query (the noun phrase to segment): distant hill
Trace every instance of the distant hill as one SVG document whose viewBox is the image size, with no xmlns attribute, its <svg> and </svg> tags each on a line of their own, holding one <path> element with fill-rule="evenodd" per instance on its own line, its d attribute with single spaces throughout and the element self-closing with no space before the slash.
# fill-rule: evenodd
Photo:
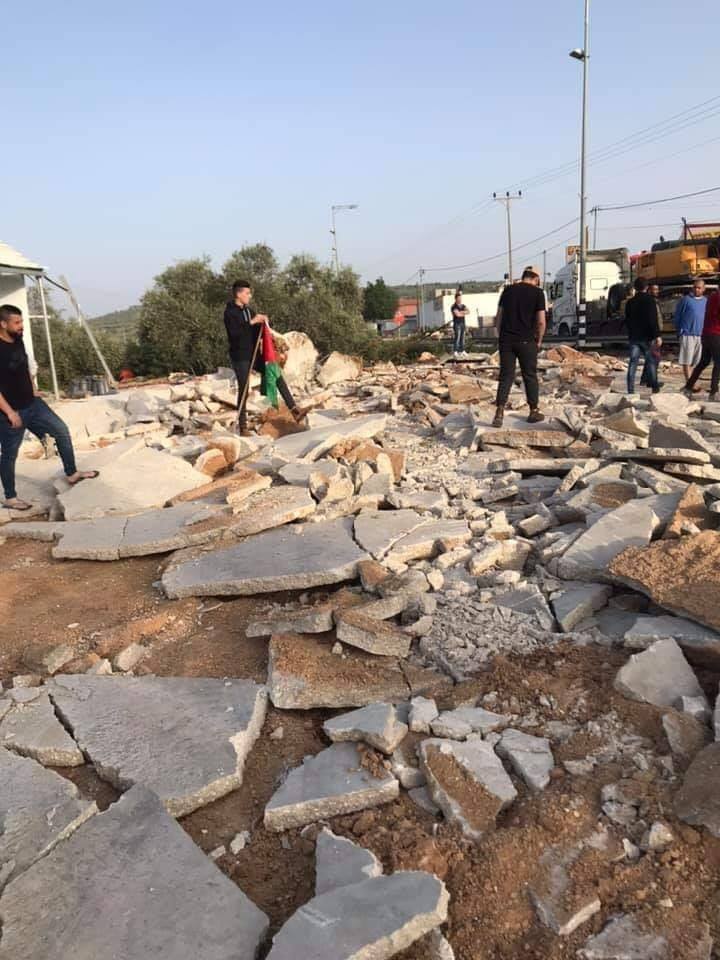
<svg viewBox="0 0 720 960">
<path fill-rule="evenodd" d="M 119 340 L 126 341 L 134 338 L 137 332 L 140 313 L 140 305 L 135 305 L 122 310 L 115 311 L 99 316 L 87 319 L 93 330 L 109 334 Z"/>
</svg>

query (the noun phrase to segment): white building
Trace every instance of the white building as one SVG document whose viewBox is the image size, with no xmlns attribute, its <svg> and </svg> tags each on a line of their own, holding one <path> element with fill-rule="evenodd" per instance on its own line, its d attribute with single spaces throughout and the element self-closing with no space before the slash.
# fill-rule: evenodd
<svg viewBox="0 0 720 960">
<path fill-rule="evenodd" d="M 38 282 L 44 274 L 44 269 L 39 265 L 29 260 L 7 244 L 0 241 L 0 304 L 10 304 L 22 310 L 24 321 L 24 342 L 30 363 L 30 369 L 34 372 L 37 367 L 34 354 L 31 319 L 29 314 L 26 284 L 26 277 L 32 281 Z"/>
<path fill-rule="evenodd" d="M 467 329 L 486 330 L 493 326 L 497 312 L 499 300 L 503 287 L 500 287 L 497 291 L 489 293 L 471 293 L 463 294 L 461 301 L 469 311 L 466 321 Z M 451 310 L 455 300 L 455 291 L 439 291 L 440 295 L 436 296 L 434 300 L 423 302 L 421 310 L 421 329 L 437 329 L 447 324 L 452 325 L 452 315 Z"/>
</svg>

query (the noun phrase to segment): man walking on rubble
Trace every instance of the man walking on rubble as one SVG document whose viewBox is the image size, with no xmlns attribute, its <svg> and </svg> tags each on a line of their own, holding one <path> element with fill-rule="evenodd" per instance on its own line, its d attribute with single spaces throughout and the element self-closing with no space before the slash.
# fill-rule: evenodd
<svg viewBox="0 0 720 960">
<path fill-rule="evenodd" d="M 701 374 L 712 361 L 713 366 L 711 377 L 709 400 L 713 402 L 719 400 L 718 393 L 720 382 L 720 290 L 715 290 L 710 296 L 707 301 L 702 338 L 702 351 L 700 361 L 695 367 L 684 389 L 689 397 L 697 391 L 696 384 Z"/>
<path fill-rule="evenodd" d="M 527 419 L 529 423 L 536 423 L 545 419 L 539 408 L 539 385 L 537 371 L 537 359 L 546 327 L 546 308 L 544 292 L 540 288 L 541 270 L 533 265 L 523 271 L 521 282 L 506 286 L 500 298 L 496 321 L 496 329 L 499 339 L 500 371 L 496 402 L 496 413 L 492 423 L 494 427 L 502 427 L 505 407 L 514 381 L 517 361 L 519 362 L 530 412 Z"/>
<path fill-rule="evenodd" d="M 627 375 L 627 394 L 635 394 L 635 380 L 640 357 L 643 356 L 649 384 L 654 394 L 659 392 L 656 363 L 653 353 L 653 348 L 662 346 L 656 301 L 648 291 L 648 281 L 643 278 L 637 278 L 634 283 L 635 295 L 625 303 L 625 323 L 628 331 L 629 349 L 629 357 Z"/>
<path fill-rule="evenodd" d="M 701 279 L 695 279 L 691 292 L 684 295 L 678 303 L 674 315 L 674 323 L 678 333 L 680 345 L 679 358 L 687 384 L 690 380 L 693 370 L 701 362 L 702 348 L 702 340 L 707 302 L 705 295 L 705 282 Z M 697 393 L 700 388 L 696 387 L 694 380 L 692 386 L 685 388 Z"/>
<path fill-rule="evenodd" d="M 0 305 L 0 477 L 4 492 L 4 507 L 22 511 L 31 509 L 31 504 L 17 497 L 15 483 L 15 466 L 25 430 L 29 430 L 41 440 L 47 435 L 55 440 L 68 483 L 74 485 L 83 480 L 98 477 L 98 471 L 78 471 L 75 461 L 73 446 L 68 428 L 61 419 L 35 391 L 30 373 L 28 357 L 23 342 L 23 313 L 13 305 Z"/>
<path fill-rule="evenodd" d="M 225 306 L 224 321 L 228 337 L 230 359 L 237 378 L 238 390 L 238 430 L 241 436 L 249 436 L 250 432 L 247 425 L 247 404 L 250 378 L 252 370 L 262 374 L 265 366 L 261 351 L 263 323 L 269 328 L 269 320 L 266 315 L 257 313 L 250 305 L 252 294 L 250 283 L 244 280 L 234 282 L 232 289 L 232 300 Z M 306 414 L 298 407 L 283 377 L 279 376 L 276 381 L 277 388 L 290 411 L 296 423 L 302 422 Z"/>
</svg>

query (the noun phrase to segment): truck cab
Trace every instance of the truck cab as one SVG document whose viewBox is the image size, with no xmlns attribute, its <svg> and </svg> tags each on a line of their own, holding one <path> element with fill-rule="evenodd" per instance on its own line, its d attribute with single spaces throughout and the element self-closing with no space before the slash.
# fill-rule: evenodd
<svg viewBox="0 0 720 960">
<path fill-rule="evenodd" d="M 595 336 L 613 336 L 621 333 L 623 320 L 621 306 L 626 294 L 629 277 L 629 257 L 627 247 L 604 251 L 590 251 L 587 256 L 586 275 L 587 334 Z M 577 310 L 579 299 L 579 261 L 576 255 L 558 271 L 548 290 L 551 307 L 550 331 L 552 335 L 569 338 L 576 336 L 578 331 Z"/>
</svg>

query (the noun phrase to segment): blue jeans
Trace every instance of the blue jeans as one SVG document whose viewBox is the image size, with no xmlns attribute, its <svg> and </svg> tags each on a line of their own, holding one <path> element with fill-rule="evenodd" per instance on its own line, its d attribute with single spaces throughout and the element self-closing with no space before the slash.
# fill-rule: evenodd
<svg viewBox="0 0 720 960">
<path fill-rule="evenodd" d="M 29 406 L 17 411 L 23 423 L 23 427 L 13 428 L 4 414 L 0 414 L 0 478 L 6 499 L 16 498 L 15 477 L 15 464 L 26 428 L 41 440 L 47 435 L 55 440 L 66 476 L 70 476 L 77 472 L 70 432 L 62 419 L 39 397 L 35 397 Z"/>
<path fill-rule="evenodd" d="M 647 372 L 647 377 L 648 385 L 655 389 L 657 388 L 657 368 L 655 359 L 652 355 L 651 350 L 651 343 L 648 341 L 640 341 L 638 342 L 630 342 L 629 347 L 629 358 L 627 374 L 627 391 L 632 395 L 635 391 L 635 380 L 640 357 L 644 356 L 645 369 Z"/>
<path fill-rule="evenodd" d="M 453 344 L 453 353 L 460 353 L 464 352 L 465 330 L 466 328 L 464 320 L 453 320 L 453 331 L 454 335 Z"/>
</svg>

